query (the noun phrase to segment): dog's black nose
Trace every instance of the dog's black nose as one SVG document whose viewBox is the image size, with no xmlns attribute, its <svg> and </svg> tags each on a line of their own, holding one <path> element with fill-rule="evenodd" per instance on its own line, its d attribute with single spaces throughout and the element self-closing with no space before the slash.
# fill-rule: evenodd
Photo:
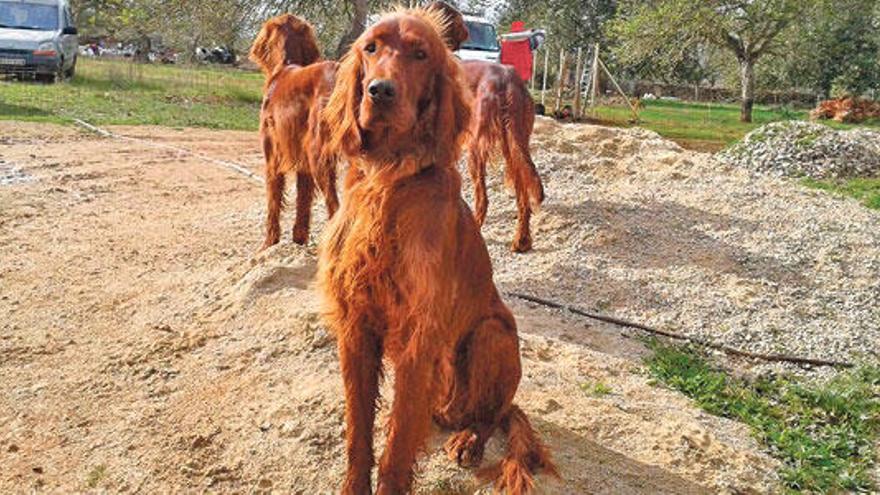
<svg viewBox="0 0 880 495">
<path fill-rule="evenodd" d="M 384 103 L 392 101 L 394 98 L 396 93 L 394 84 L 391 80 L 377 79 L 370 82 L 367 89 L 372 100 L 378 103 Z"/>
</svg>

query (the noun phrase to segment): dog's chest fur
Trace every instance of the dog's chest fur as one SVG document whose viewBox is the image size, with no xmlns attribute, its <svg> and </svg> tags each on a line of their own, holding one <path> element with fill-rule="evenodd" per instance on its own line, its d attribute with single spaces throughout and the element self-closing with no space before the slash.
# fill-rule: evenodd
<svg viewBox="0 0 880 495">
<path fill-rule="evenodd" d="M 386 310 L 399 304 L 399 291 L 393 275 L 398 243 L 394 233 L 393 219 L 389 214 L 389 205 L 393 201 L 394 188 L 367 179 L 353 188 L 347 200 L 329 225 L 321 251 L 322 281 L 326 296 L 335 300 L 337 305 L 346 315 L 355 314 L 367 319 L 380 330 L 391 324 Z"/>
</svg>

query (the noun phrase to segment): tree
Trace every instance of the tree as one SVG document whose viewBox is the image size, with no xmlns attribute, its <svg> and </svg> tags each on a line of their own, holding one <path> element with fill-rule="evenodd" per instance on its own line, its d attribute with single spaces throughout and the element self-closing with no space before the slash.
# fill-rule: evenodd
<svg viewBox="0 0 880 495">
<path fill-rule="evenodd" d="M 789 79 L 789 84 L 812 89 L 829 98 L 835 89 L 848 94 L 859 95 L 872 88 L 880 88 L 880 0 L 820 0 L 816 8 L 807 13 L 803 23 L 796 32 L 792 31 L 785 38 L 785 55 L 779 61 Z"/>
<path fill-rule="evenodd" d="M 751 123 L 755 89 L 755 67 L 760 58 L 774 50 L 781 34 L 810 7 L 811 0 L 702 0 L 697 2 L 689 0 L 625 0 L 621 6 L 622 16 L 613 24 L 612 31 L 620 42 L 615 52 L 622 61 L 637 63 L 659 56 L 666 58 L 665 63 L 680 60 L 703 44 L 710 44 L 731 53 L 738 61 L 741 92 L 741 121 Z"/>
<path fill-rule="evenodd" d="M 549 0 L 538 2 L 531 0 L 510 0 L 501 10 L 500 22 L 502 26 L 509 26 L 512 21 L 518 20 L 523 21 L 530 27 L 541 28 L 548 30 L 548 41 L 558 48 L 569 50 L 590 46 L 594 43 L 603 42 L 603 24 L 615 16 L 617 0 Z"/>
<path fill-rule="evenodd" d="M 336 58 L 342 57 L 349 47 L 366 28 L 368 12 L 369 10 L 367 0 L 351 0 L 353 11 L 351 26 L 344 36 L 340 40 L 336 50 Z"/>
</svg>

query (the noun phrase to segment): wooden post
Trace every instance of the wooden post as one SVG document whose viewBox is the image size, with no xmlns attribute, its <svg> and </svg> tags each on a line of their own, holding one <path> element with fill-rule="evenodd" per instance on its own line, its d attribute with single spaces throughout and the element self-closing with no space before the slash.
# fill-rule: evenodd
<svg viewBox="0 0 880 495">
<path fill-rule="evenodd" d="M 582 71 L 582 48 L 578 47 L 576 60 L 575 79 L 575 86 L 574 117 L 575 120 L 580 119 L 581 115 L 581 95 Z"/>
<path fill-rule="evenodd" d="M 639 119 L 638 111 L 624 91 L 622 89 L 608 69 L 606 65 L 599 58 L 599 63 L 606 74 L 612 82 L 619 93 L 624 99 L 626 101 L 632 112 L 633 118 L 634 123 L 638 123 Z"/>
<path fill-rule="evenodd" d="M 541 94 L 541 104 L 544 105 L 545 103 L 545 94 L 547 86 L 547 81 L 549 62 L 549 56 L 550 52 L 549 47 L 545 45 L 545 49 L 544 66 L 542 87 Z"/>
<path fill-rule="evenodd" d="M 562 102 L 563 92 L 566 80 L 566 62 L 565 49 L 560 49 L 560 57 L 559 68 L 556 92 L 555 111 L 556 112 L 560 111 Z"/>
<path fill-rule="evenodd" d="M 590 92 L 591 90 L 590 104 L 591 110 L 596 106 L 599 90 L 599 82 L 600 84 L 599 75 L 599 44 L 595 43 L 593 51 L 593 61 L 591 69 L 591 85 Z"/>
<path fill-rule="evenodd" d="M 589 69 L 587 65 L 588 62 L 585 58 L 584 63 L 582 78 L 583 87 L 580 91 L 582 95 L 582 106 L 588 108 L 590 103 L 589 102 L 589 92 L 592 86 L 592 78 L 593 74 Z M 582 109 L 582 115 L 586 113 L 586 109 Z M 586 77 L 589 73 L 589 79 Z"/>
</svg>

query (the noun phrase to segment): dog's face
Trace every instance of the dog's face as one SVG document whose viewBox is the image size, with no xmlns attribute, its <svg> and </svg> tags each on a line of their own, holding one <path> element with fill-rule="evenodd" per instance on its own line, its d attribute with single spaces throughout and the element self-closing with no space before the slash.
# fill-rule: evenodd
<svg viewBox="0 0 880 495">
<path fill-rule="evenodd" d="M 380 159 L 417 153 L 418 147 L 436 149 L 439 143 L 447 142 L 446 147 L 453 148 L 468 121 L 469 111 L 460 82 L 460 70 L 441 38 L 444 26 L 439 12 L 419 10 L 395 13 L 384 17 L 355 41 L 340 66 L 336 86 L 324 113 L 334 131 L 334 143 L 349 155 L 369 155 Z"/>
<path fill-rule="evenodd" d="M 360 38 L 353 49 L 359 52 L 362 66 L 361 95 L 358 125 L 370 134 L 386 134 L 390 136 L 404 133 L 413 128 L 419 115 L 430 101 L 434 91 L 435 76 L 444 63 L 445 50 L 433 29 L 419 18 L 398 15 L 387 18 L 371 28 Z"/>
</svg>

